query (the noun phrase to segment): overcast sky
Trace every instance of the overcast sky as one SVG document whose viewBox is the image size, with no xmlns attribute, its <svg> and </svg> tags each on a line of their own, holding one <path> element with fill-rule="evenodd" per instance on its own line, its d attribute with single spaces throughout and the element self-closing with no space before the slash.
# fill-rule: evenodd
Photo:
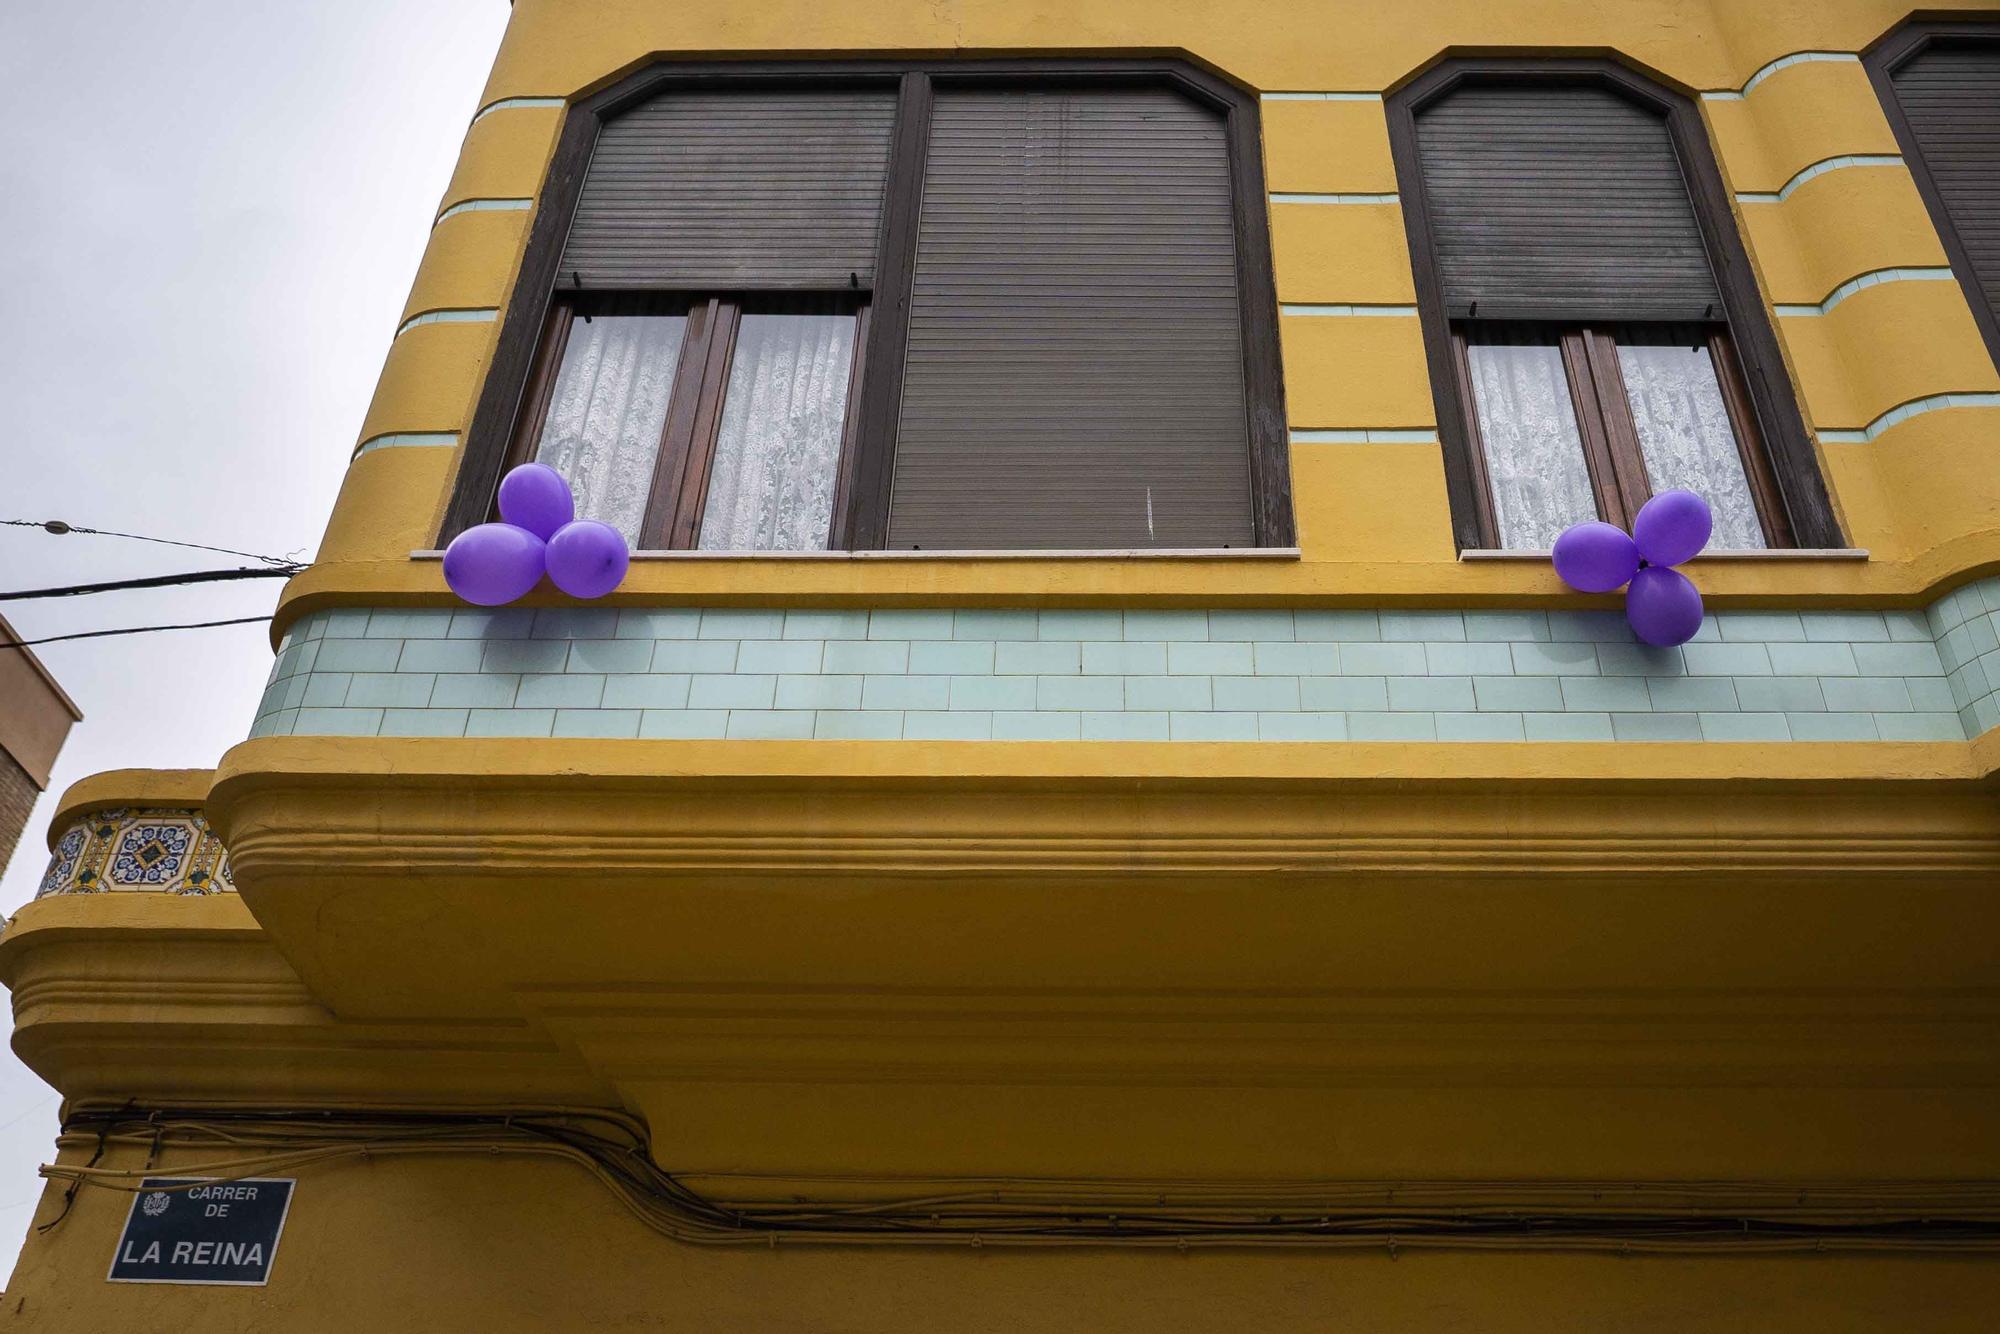
<svg viewBox="0 0 2000 1334">
<path fill-rule="evenodd" d="M 0 4 L 0 395 L 0 519 L 52 519 L 278 555 L 314 552 L 507 15 L 507 0 L 177 0 L 14 0 Z M 52 644 L 36 651 L 84 711 L 0 885 L 0 912 L 29 900 L 46 863 L 46 823 L 61 789 L 87 774 L 120 767 L 208 767 L 246 734 L 272 658 L 262 625 Z M 281 585 L 261 581 L 0 605 L 24 639 L 97 628 L 268 614 Z M 0 588 L 14 589 L 208 568 L 229 559 L 130 542 L 0 527 Z M 8 1053 L 0 1056 L 0 1275 L 9 1272 L 40 1187 L 33 1171 L 52 1155 L 58 1097 Z"/>
</svg>

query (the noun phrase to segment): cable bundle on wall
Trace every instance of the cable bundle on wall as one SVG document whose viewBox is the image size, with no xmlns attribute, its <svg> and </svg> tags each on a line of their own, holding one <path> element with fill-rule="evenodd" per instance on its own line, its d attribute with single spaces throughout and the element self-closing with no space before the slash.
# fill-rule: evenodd
<svg viewBox="0 0 2000 1334">
<path fill-rule="evenodd" d="M 1235 1183 L 1063 1182 L 1014 1179 L 942 1182 L 922 1196 L 876 1203 L 723 1201 L 696 1192 L 656 1164 L 644 1123 L 618 1111 L 561 1108 L 484 1112 L 124 1108 L 72 1110 L 59 1144 L 94 1150 L 90 1165 L 47 1165 L 42 1175 L 82 1186 L 137 1192 L 161 1152 L 213 1149 L 223 1156 L 175 1164 L 173 1174 L 233 1179 L 360 1158 L 505 1154 L 563 1159 L 592 1174 L 641 1223 L 674 1240 L 700 1245 L 861 1244 L 1004 1246 L 1460 1248 L 1589 1250 L 1621 1252 L 1889 1250 L 1900 1251 L 1987 1251 L 2000 1249 L 2000 1185 L 1985 1183 L 1908 1185 L 1740 1183 Z M 148 1166 L 133 1171 L 95 1166 L 112 1146 L 144 1150 Z"/>
</svg>

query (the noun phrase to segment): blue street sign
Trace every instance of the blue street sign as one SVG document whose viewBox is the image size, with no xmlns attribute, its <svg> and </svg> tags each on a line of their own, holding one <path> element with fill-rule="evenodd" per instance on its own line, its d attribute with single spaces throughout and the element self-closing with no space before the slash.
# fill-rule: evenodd
<svg viewBox="0 0 2000 1334">
<path fill-rule="evenodd" d="M 262 1285 L 267 1283 L 296 1182 L 292 1179 L 245 1179 L 147 1178 L 134 1200 L 107 1279 L 114 1282 L 238 1285 Z"/>
</svg>

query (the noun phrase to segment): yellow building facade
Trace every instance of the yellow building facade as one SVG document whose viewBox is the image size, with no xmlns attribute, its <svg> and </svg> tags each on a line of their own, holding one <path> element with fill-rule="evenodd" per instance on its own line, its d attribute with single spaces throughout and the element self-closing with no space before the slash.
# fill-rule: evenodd
<svg viewBox="0 0 2000 1334">
<path fill-rule="evenodd" d="M 1990 1329 L 2000 1294 L 2000 988 L 1992 897 L 2000 878 L 2000 395 L 1978 229 L 1898 72 L 1914 50 L 1984 51 L 1982 30 L 1874 0 L 1269 3 L 517 0 L 318 555 L 280 603 L 270 690 L 214 772 L 108 772 L 76 786 L 52 825 L 45 889 L 0 935 L 20 1057 L 64 1094 L 66 1125 L 3 1306 L 19 1328 L 400 1329 Z M 543 586 L 517 606 L 481 612 L 446 588 L 439 550 L 490 498 L 557 361 L 544 331 L 573 309 L 569 348 L 622 327 L 577 256 L 621 113 L 798 83 L 886 89 L 879 263 L 836 295 L 867 310 L 849 453 L 883 420 L 902 441 L 881 473 L 842 473 L 827 550 L 754 552 L 645 541 L 615 593 L 586 604 Z M 953 170 L 935 146 L 1022 81 L 1039 88 L 1132 88 L 1146 132 L 1207 106 L 1240 307 L 1252 542 L 944 548 L 914 539 L 925 281 Z M 1695 307 L 1742 361 L 1728 419 L 1766 443 L 1765 542 L 1694 559 L 1708 618 L 1684 648 L 1637 645 L 1613 596 L 1570 593 L 1534 543 L 1508 541 L 1502 431 L 1481 373 L 1478 300 L 1458 309 L 1447 176 L 1432 173 L 1423 89 L 1605 88 L 1668 126 L 1721 306 Z M 107 1282 L 141 1214 L 204 1179 L 294 1182 L 263 1282 Z M 1007 324 L 1009 287 L 970 338 Z M 899 280 L 897 227 L 919 238 Z"/>
</svg>

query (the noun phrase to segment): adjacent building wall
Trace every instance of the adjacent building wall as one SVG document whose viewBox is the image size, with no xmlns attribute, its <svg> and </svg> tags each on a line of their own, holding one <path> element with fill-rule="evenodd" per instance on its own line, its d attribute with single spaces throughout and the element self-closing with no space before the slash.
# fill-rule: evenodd
<svg viewBox="0 0 2000 1334">
<path fill-rule="evenodd" d="M 19 639 L 4 618 L 0 618 L 0 868 L 5 866 L 24 829 L 37 795 L 46 787 L 56 757 L 73 723 L 82 718 L 79 710 L 30 650 L 18 646 Z"/>
</svg>

